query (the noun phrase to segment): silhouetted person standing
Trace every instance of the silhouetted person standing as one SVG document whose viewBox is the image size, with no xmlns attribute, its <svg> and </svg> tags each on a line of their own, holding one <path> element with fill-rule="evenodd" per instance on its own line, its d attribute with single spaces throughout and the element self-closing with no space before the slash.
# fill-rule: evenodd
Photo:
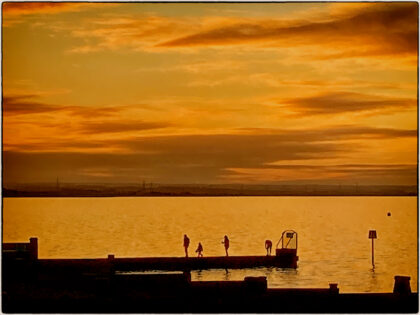
<svg viewBox="0 0 420 315">
<path fill-rule="evenodd" d="M 185 254 L 187 258 L 188 256 L 188 249 L 190 242 L 190 240 L 186 234 L 184 234 L 184 243 L 183 245 L 185 249 Z"/>
<path fill-rule="evenodd" d="M 271 255 L 272 245 L 272 244 L 271 240 L 266 240 L 265 243 L 265 247 L 267 252 L 267 256 L 270 255 Z"/>
<path fill-rule="evenodd" d="M 224 237 L 224 241 L 222 242 L 224 245 L 226 253 L 226 256 L 228 256 L 229 242 L 229 240 L 226 234 Z"/>
<path fill-rule="evenodd" d="M 197 258 L 198 257 L 203 257 L 202 251 L 203 253 L 203 247 L 200 241 L 196 250 L 196 251 L 198 254 Z"/>
</svg>

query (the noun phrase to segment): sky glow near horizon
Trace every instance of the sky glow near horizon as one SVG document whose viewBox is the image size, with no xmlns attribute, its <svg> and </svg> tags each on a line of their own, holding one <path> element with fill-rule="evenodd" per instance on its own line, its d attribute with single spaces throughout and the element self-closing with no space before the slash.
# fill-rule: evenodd
<svg viewBox="0 0 420 315">
<path fill-rule="evenodd" d="M 413 3 L 53 3 L 3 3 L 3 159 L 5 183 L 55 182 L 58 176 L 62 182 L 110 183 L 150 181 L 164 183 L 266 183 L 417 184 L 417 77 L 418 5 Z"/>
</svg>

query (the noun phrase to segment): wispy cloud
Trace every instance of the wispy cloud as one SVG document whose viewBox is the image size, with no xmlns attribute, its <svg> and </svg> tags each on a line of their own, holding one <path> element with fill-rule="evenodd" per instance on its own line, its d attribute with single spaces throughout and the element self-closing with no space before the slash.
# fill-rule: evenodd
<svg viewBox="0 0 420 315">
<path fill-rule="evenodd" d="M 240 182 L 247 181 L 251 182 L 256 180 L 270 182 L 280 182 L 314 184 L 318 184 L 322 183 L 329 184 L 352 184 L 359 183 L 375 185 L 404 184 L 416 185 L 417 165 L 413 164 L 393 165 L 395 164 L 363 164 L 349 165 L 345 164 L 341 165 L 316 165 L 306 164 L 304 165 L 287 165 L 265 166 L 254 168 L 235 168 L 227 169 L 227 172 L 221 176 L 227 180 Z"/>
<path fill-rule="evenodd" d="M 197 32 L 158 44 L 157 47 L 184 47 L 217 46 L 249 44 L 258 45 L 265 47 L 289 47 L 299 45 L 325 46 L 340 50 L 334 54 L 334 58 L 349 56 L 372 56 L 409 54 L 414 56 L 417 52 L 417 22 L 418 8 L 417 3 L 377 3 L 359 11 L 351 11 L 352 15 L 342 15 L 329 21 L 315 22 L 299 21 L 289 22 L 270 20 L 247 21 L 226 26 L 222 26 L 209 30 Z"/>
<path fill-rule="evenodd" d="M 325 142 L 341 140 L 350 140 L 371 138 L 374 139 L 395 138 L 408 137 L 417 137 L 417 130 L 413 129 L 378 128 L 376 127 L 361 126 L 357 125 L 336 125 L 334 126 L 329 126 L 321 128 L 301 130 L 285 130 L 262 128 L 243 128 L 239 130 L 246 134 L 259 135 L 274 135 L 284 141 L 306 141 Z"/>
<path fill-rule="evenodd" d="M 13 16 L 35 14 L 53 14 L 63 12 L 74 11 L 78 11 L 82 7 L 89 4 L 83 3 L 57 2 L 3 2 L 2 7 L 4 15 L 9 16 Z"/>
<path fill-rule="evenodd" d="M 252 128 L 237 129 L 228 134 L 186 135 L 159 135 L 148 136 L 144 135 L 140 137 L 125 134 L 121 137 L 104 139 L 92 138 L 80 138 L 78 133 L 96 129 L 100 133 L 104 132 L 106 123 L 102 124 L 95 122 L 72 126 L 72 133 L 65 138 L 56 139 L 53 137 L 29 141 L 13 145 L 13 151 L 66 151 L 70 148 L 75 151 L 77 147 L 88 149 L 91 142 L 93 150 L 99 147 L 112 149 L 118 147 L 123 152 L 165 152 L 169 155 L 173 155 L 173 161 L 176 165 L 176 156 L 181 156 L 185 159 L 194 157 L 204 159 L 216 157 L 222 161 L 230 161 L 234 164 L 238 164 L 242 160 L 255 160 L 260 165 L 286 159 L 308 159 L 313 156 L 318 157 L 318 153 L 324 150 L 341 151 L 349 150 L 349 144 L 344 147 L 334 145 L 343 141 L 392 139 L 405 138 L 414 138 L 418 135 L 416 130 L 387 128 L 379 128 L 348 125 L 324 127 L 325 128 L 299 130 Z M 141 125 L 140 121 L 120 125 L 116 122 L 109 121 L 109 125 L 115 124 L 115 131 L 132 130 Z M 161 123 L 145 128 L 162 128 L 170 126 L 170 124 Z M 6 144 L 6 150 L 12 147 Z M 270 156 L 273 158 L 266 158 L 262 156 Z"/>
<path fill-rule="evenodd" d="M 83 152 L 100 151 L 123 151 L 128 149 L 115 142 L 103 142 L 103 138 L 122 138 L 175 126 L 174 122 L 167 122 L 154 119 L 150 121 L 139 117 L 139 113 L 146 105 L 134 105 L 108 106 L 101 107 L 95 106 L 61 105 L 44 102 L 40 94 L 34 93 L 32 94 L 6 94 L 3 98 L 4 125 L 3 134 L 3 141 L 5 148 L 32 151 L 59 150 Z"/>
<path fill-rule="evenodd" d="M 46 113 L 66 112 L 72 115 L 87 117 L 97 117 L 110 116 L 122 111 L 125 108 L 116 106 L 112 107 L 91 107 L 72 105 L 67 105 L 51 104 L 46 102 L 41 99 L 39 94 L 9 94 L 3 95 L 2 103 L 4 114 L 9 117 L 19 115 L 26 115 Z"/>
<path fill-rule="evenodd" d="M 29 94 L 24 95 L 13 95 L 3 96 L 2 103 L 4 113 L 7 115 L 32 114 L 37 113 L 49 112 L 64 109 L 61 107 L 59 107 L 34 100 L 39 95 Z"/>
<path fill-rule="evenodd" d="M 79 132 L 90 134 L 118 133 L 125 132 L 134 131 L 138 131 L 167 128 L 174 125 L 170 123 L 158 122 L 147 122 L 140 120 L 126 120 L 124 121 L 100 121 L 102 122 L 95 121 L 85 122 L 76 130 Z"/>
<path fill-rule="evenodd" d="M 89 41 L 89 43 L 81 46 L 74 47 L 68 52 L 77 53 L 87 53 L 100 50 L 112 50 L 126 48 L 134 50 L 138 50 L 147 49 L 147 47 L 152 47 L 155 43 L 164 38 L 170 38 L 182 33 L 188 32 L 194 24 L 194 20 L 190 18 L 179 19 L 160 16 L 142 15 L 137 16 L 110 16 L 93 19 L 91 19 L 81 27 L 73 27 L 71 33 L 75 37 L 82 38 Z"/>
<path fill-rule="evenodd" d="M 171 17 L 147 14 L 139 15 L 106 15 L 88 19 L 79 25 L 69 27 L 67 31 L 75 37 L 83 39 L 84 44 L 69 48 L 68 53 L 91 53 L 103 50 L 116 50 L 125 49 L 137 51 L 161 51 L 174 50 L 188 52 L 198 48 L 215 47 L 222 49 L 228 49 L 240 45 L 254 49 L 281 48 L 295 48 L 295 55 L 312 59 L 335 59 L 353 57 L 370 57 L 374 56 L 403 57 L 415 59 L 417 52 L 418 31 L 417 23 L 418 7 L 413 1 L 404 3 L 373 3 L 368 5 L 350 6 L 339 4 L 332 7 L 340 7 L 340 10 L 322 11 L 313 19 L 270 19 L 258 17 L 219 17 L 215 16 L 198 18 L 184 17 Z M 310 54 L 302 48 L 310 47 Z"/>
<path fill-rule="evenodd" d="M 416 84 L 408 84 L 399 82 L 381 81 L 350 79 L 343 78 L 339 79 L 335 78 L 329 79 L 294 79 L 289 77 L 291 76 L 276 72 L 259 72 L 249 73 L 240 71 L 240 64 L 234 69 L 239 70 L 238 73 L 226 75 L 217 80 L 211 77 L 206 77 L 204 70 L 198 78 L 188 83 L 188 86 L 193 86 L 214 87 L 232 84 L 238 85 L 259 86 L 264 86 L 276 88 L 280 88 L 286 86 L 294 88 L 304 87 L 306 91 L 310 90 L 319 91 L 319 88 L 329 90 L 334 89 L 338 90 L 349 89 L 354 90 L 367 89 L 390 90 L 415 89 Z M 187 71 L 186 69 L 179 67 L 176 69 L 183 69 Z M 221 62 L 227 66 L 230 64 Z M 209 71 L 213 70 L 210 67 Z"/>
<path fill-rule="evenodd" d="M 118 3 L 99 3 L 77 2 L 52 2 L 54 1 L 46 2 L 16 2 L 11 1 L 2 3 L 3 23 L 3 27 L 8 27 L 25 21 L 25 18 L 29 16 L 40 16 L 51 15 L 69 12 L 76 12 L 87 9 L 96 9 L 100 7 L 105 7 L 110 8 L 119 5 Z M 33 25 L 44 25 L 43 21 L 42 22 L 33 23 Z M 57 26 L 51 26 L 54 28 Z"/>
<path fill-rule="evenodd" d="M 344 113 L 365 112 L 370 112 L 374 111 L 383 113 L 408 110 L 416 108 L 417 100 L 413 99 L 389 97 L 349 92 L 327 92 L 321 94 L 305 97 L 297 97 L 280 100 L 279 105 L 285 106 L 289 110 L 295 113 L 309 115 L 331 115 Z"/>
</svg>

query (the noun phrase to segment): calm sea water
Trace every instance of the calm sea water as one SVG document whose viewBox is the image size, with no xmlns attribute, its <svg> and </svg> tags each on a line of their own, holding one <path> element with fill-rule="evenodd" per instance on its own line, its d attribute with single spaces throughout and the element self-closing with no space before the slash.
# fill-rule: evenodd
<svg viewBox="0 0 420 315">
<path fill-rule="evenodd" d="M 392 292 L 395 275 L 410 275 L 412 291 L 417 291 L 417 197 L 185 197 L 134 197 L 127 198 L 3 198 L 3 242 L 28 241 L 29 237 L 39 237 L 39 258 L 84 258 L 105 257 L 109 254 L 114 254 L 118 257 L 165 256 L 183 256 L 183 234 L 187 233 L 191 240 L 190 253 L 194 251 L 199 241 L 203 244 L 205 256 L 224 255 L 224 249 L 221 241 L 226 233 L 230 239 L 230 255 L 265 255 L 264 240 L 271 239 L 276 244 L 283 230 L 292 229 L 298 232 L 298 250 L 299 260 L 297 269 L 260 268 L 254 269 L 197 271 L 192 273 L 193 280 L 240 280 L 249 275 L 267 275 L 269 287 L 327 287 L 330 282 L 337 282 L 341 292 Z M 371 242 L 368 238 L 369 229 L 377 230 L 378 238 L 375 242 L 375 270 L 371 264 Z"/>
</svg>

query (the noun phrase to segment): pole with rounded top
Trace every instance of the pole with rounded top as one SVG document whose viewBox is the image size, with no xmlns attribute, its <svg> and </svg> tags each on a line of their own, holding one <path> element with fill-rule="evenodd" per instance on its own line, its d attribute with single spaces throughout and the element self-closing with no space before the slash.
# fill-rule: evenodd
<svg viewBox="0 0 420 315">
<path fill-rule="evenodd" d="M 372 241 L 372 265 L 373 269 L 375 267 L 374 262 L 374 239 L 378 238 L 377 237 L 376 230 L 370 230 L 369 233 L 369 239 L 373 240 Z"/>
</svg>

